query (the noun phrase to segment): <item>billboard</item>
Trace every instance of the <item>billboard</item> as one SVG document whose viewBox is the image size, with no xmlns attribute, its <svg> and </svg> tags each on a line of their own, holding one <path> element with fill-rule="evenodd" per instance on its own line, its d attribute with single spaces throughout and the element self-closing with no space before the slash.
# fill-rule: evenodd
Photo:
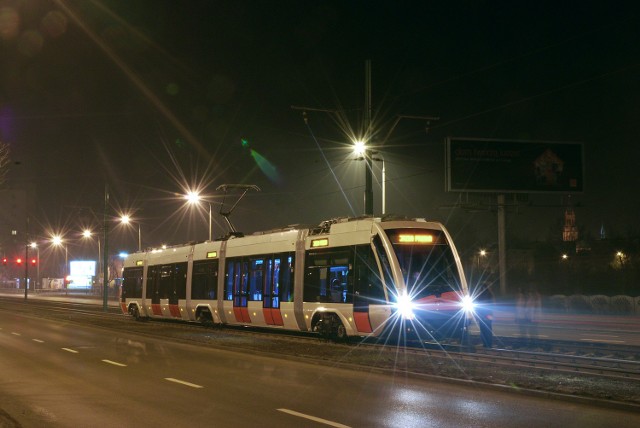
<svg viewBox="0 0 640 428">
<path fill-rule="evenodd" d="M 96 261 L 70 261 L 70 273 L 67 278 L 68 284 L 68 289 L 90 289 L 92 286 L 92 279 L 96 274 Z"/>
<path fill-rule="evenodd" d="M 536 193 L 546 192 L 577 193 L 584 191 L 584 158 L 583 145 L 579 143 L 481 139 L 471 138 L 447 138 L 445 151 L 446 155 L 446 190 L 454 192 Z"/>
<path fill-rule="evenodd" d="M 96 276 L 96 261 L 70 261 L 70 274 L 74 276 Z"/>
</svg>

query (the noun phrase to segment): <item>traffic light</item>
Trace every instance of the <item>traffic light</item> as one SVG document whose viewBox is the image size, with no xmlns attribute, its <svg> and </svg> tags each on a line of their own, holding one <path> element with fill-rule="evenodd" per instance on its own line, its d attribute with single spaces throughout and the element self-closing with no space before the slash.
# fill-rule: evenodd
<svg viewBox="0 0 640 428">
<path fill-rule="evenodd" d="M 31 261 L 31 266 L 36 266 L 37 262 L 37 259 L 36 258 L 32 258 Z"/>
<path fill-rule="evenodd" d="M 17 258 L 16 260 L 16 264 L 18 265 L 22 265 L 23 260 L 21 259 L 23 258 Z"/>
<path fill-rule="evenodd" d="M 7 257 L 3 257 L 2 262 L 3 266 L 7 266 L 8 262 L 8 261 Z"/>
</svg>

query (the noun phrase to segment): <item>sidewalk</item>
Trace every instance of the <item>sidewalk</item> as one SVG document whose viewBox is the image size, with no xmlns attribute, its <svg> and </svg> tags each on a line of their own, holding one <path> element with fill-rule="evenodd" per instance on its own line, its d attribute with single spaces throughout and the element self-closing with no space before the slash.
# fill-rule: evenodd
<svg viewBox="0 0 640 428">
<path fill-rule="evenodd" d="M 43 300 L 56 301 L 71 302 L 71 301 L 79 303 L 102 305 L 104 300 L 103 295 L 92 294 L 85 291 L 69 290 L 39 290 L 35 292 L 30 289 L 27 295 L 27 300 Z M 0 296 L 7 297 L 24 298 L 24 289 L 0 289 Z M 119 301 L 117 297 L 109 295 L 107 303 L 109 307 L 119 307 Z"/>
<path fill-rule="evenodd" d="M 631 330 L 636 331 L 640 330 L 640 316 L 634 315 L 605 315 L 580 313 L 580 314 L 545 312 L 544 310 L 538 323 L 539 326 L 552 327 L 556 326 L 565 328 L 567 325 L 608 327 L 618 330 Z M 494 311 L 494 324 L 515 324 L 515 316 L 513 311 Z"/>
</svg>

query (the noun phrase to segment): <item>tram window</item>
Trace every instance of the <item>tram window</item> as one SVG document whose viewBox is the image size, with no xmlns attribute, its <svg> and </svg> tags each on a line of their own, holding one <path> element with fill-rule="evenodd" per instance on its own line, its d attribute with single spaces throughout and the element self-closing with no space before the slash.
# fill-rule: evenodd
<svg viewBox="0 0 640 428">
<path fill-rule="evenodd" d="M 279 268 L 279 258 L 267 258 L 265 261 L 265 275 L 263 285 L 263 308 L 279 308 L 278 293 L 279 293 L 277 276 L 274 276 L 274 267 Z"/>
<path fill-rule="evenodd" d="M 279 261 L 280 259 L 279 267 L 276 268 L 277 273 L 274 273 L 274 277 L 276 277 L 278 281 L 279 295 L 280 302 L 292 302 L 293 300 L 294 265 L 294 256 L 285 253 L 280 255 Z"/>
<path fill-rule="evenodd" d="M 173 270 L 174 281 L 173 288 L 173 292 L 170 296 L 170 303 L 177 304 L 177 300 L 182 300 L 186 299 L 186 295 L 187 263 L 175 263 Z"/>
<path fill-rule="evenodd" d="M 251 260 L 250 265 L 249 287 L 248 296 L 250 301 L 262 301 L 262 294 L 264 277 L 265 269 L 265 260 L 261 258 L 262 259 L 255 259 Z"/>
<path fill-rule="evenodd" d="M 235 265 L 234 260 L 229 260 L 227 263 L 227 268 L 225 274 L 225 291 L 224 300 L 233 300 L 233 289 L 235 274 L 236 276 L 235 269 Z"/>
<path fill-rule="evenodd" d="M 158 299 L 168 299 L 170 304 L 177 304 L 179 299 L 186 299 L 186 275 L 187 263 L 177 263 L 156 267 L 156 273 L 157 277 L 156 284 L 157 289 L 156 294 Z"/>
<path fill-rule="evenodd" d="M 433 295 L 437 296 L 452 290 L 456 291 L 461 289 L 461 283 L 454 255 L 448 243 L 445 235 L 440 231 L 426 231 L 433 237 L 431 242 L 427 244 L 421 243 L 401 243 L 399 237 L 405 234 L 408 230 L 396 229 L 387 232 L 392 243 L 407 286 L 411 295 L 418 299 Z M 415 234 L 414 229 L 408 232 Z"/>
<path fill-rule="evenodd" d="M 383 246 L 382 241 L 379 235 L 376 235 L 373 240 L 374 247 L 379 259 L 382 266 L 382 270 L 384 277 L 384 281 L 387 288 L 390 292 L 389 295 L 395 294 L 392 277 L 391 268 L 391 264 L 389 260 L 386 252 Z"/>
<path fill-rule="evenodd" d="M 307 252 L 307 265 L 305 273 L 304 292 L 303 297 L 304 301 L 319 302 L 348 303 L 351 301 L 350 284 L 350 275 L 353 265 L 353 246 L 348 248 L 332 249 L 323 251 Z"/>
<path fill-rule="evenodd" d="M 158 293 L 160 299 L 168 299 L 169 297 L 170 291 L 173 287 L 172 269 L 172 265 L 164 265 L 159 268 L 159 272 Z"/>
<path fill-rule="evenodd" d="M 191 294 L 191 299 L 216 299 L 218 271 L 218 260 L 207 260 L 205 261 L 195 261 L 193 265 L 192 287 Z"/>
<path fill-rule="evenodd" d="M 377 263 L 370 245 L 361 245 L 356 247 L 355 280 L 355 290 L 360 298 L 366 299 L 371 303 L 381 303 L 386 301 L 385 294 L 383 288 Z"/>
<path fill-rule="evenodd" d="M 147 282 L 146 293 L 145 297 L 152 300 L 152 303 L 159 303 L 158 290 L 158 276 L 159 266 L 149 266 L 147 274 Z"/>
<path fill-rule="evenodd" d="M 122 296 L 122 301 L 125 301 L 126 298 L 142 298 L 142 291 L 143 267 L 137 267 L 135 268 L 125 268 L 123 273 Z"/>
</svg>

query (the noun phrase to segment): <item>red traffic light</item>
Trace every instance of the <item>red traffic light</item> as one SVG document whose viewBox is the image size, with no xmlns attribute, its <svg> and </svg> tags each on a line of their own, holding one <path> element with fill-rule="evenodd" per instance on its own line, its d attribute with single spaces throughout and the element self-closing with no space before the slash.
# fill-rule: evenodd
<svg viewBox="0 0 640 428">
<path fill-rule="evenodd" d="M 21 265 L 23 261 L 21 258 L 17 258 L 16 260 L 16 264 Z"/>
<path fill-rule="evenodd" d="M 3 257 L 2 261 L 3 265 L 7 266 L 6 265 L 8 264 L 8 260 L 7 257 Z"/>
<path fill-rule="evenodd" d="M 37 260 L 36 258 L 32 258 L 31 261 L 31 265 L 34 266 L 37 264 Z"/>
</svg>

